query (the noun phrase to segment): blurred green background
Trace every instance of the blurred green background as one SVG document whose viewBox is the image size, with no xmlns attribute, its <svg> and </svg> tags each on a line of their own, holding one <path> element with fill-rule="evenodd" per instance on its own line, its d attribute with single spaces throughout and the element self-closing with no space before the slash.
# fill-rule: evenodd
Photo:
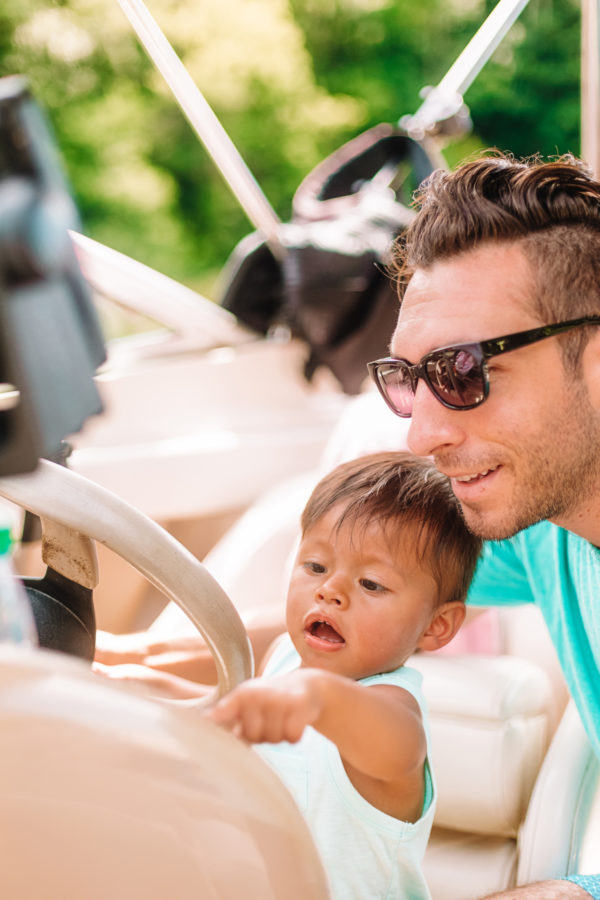
<svg viewBox="0 0 600 900">
<path fill-rule="evenodd" d="M 284 221 L 289 218 L 293 193 L 304 176 L 329 153 L 370 126 L 415 112 L 421 103 L 420 89 L 438 82 L 495 4 L 472 0 L 147 0 L 148 6 L 251 169 L 273 207 Z M 216 275 L 239 240 L 253 228 L 137 40 L 116 0 L 2 0 L 0 11 L 0 75 L 23 73 L 51 120 L 83 220 L 84 233 L 212 296 Z M 450 166 L 479 147 L 494 146 L 521 156 L 539 152 L 545 156 L 580 150 L 580 4 L 571 0 L 532 0 L 465 96 L 474 122 L 472 135 L 444 149 Z"/>
</svg>

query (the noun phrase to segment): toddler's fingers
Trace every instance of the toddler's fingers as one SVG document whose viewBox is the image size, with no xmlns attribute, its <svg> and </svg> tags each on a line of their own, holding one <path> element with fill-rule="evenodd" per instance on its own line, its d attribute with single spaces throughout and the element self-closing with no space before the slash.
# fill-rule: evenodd
<svg viewBox="0 0 600 900">
<path fill-rule="evenodd" d="M 237 704 L 233 703 L 230 695 L 227 695 L 205 710 L 204 715 L 219 726 L 231 729 L 239 718 L 239 713 L 237 709 Z"/>
</svg>

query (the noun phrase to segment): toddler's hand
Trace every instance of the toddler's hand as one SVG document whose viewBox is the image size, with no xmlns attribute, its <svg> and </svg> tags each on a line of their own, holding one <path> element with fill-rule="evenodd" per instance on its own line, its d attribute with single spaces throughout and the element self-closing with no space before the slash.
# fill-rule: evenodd
<svg viewBox="0 0 600 900">
<path fill-rule="evenodd" d="M 242 683 L 221 699 L 204 714 L 213 721 L 250 743 L 289 741 L 293 743 L 299 740 L 306 726 L 315 723 L 320 713 L 321 707 L 318 688 L 318 673 L 314 670 L 299 670 L 289 675 L 276 678 L 257 678 Z"/>
<path fill-rule="evenodd" d="M 147 691 L 156 698 L 171 699 L 193 699 L 203 697 L 212 689 L 168 673 L 147 666 L 136 664 L 104 665 L 96 660 L 92 665 L 93 672 L 104 677 L 127 683 Z"/>
<path fill-rule="evenodd" d="M 126 682 L 143 688 L 152 689 L 162 687 L 162 674 L 148 668 L 142 665 L 130 663 L 115 665 L 106 665 L 95 660 L 92 664 L 92 671 L 98 675 L 121 682 Z"/>
</svg>

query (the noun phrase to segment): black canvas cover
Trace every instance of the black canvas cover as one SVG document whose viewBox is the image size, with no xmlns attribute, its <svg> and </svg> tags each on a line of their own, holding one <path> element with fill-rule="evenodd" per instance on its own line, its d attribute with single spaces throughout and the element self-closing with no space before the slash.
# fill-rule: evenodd
<svg viewBox="0 0 600 900">
<path fill-rule="evenodd" d="M 293 199 L 291 221 L 281 226 L 282 253 L 275 255 L 257 232 L 247 236 L 237 245 L 224 271 L 224 288 L 220 303 L 247 325 L 262 334 L 282 326 L 307 343 L 306 375 L 309 379 L 320 365 L 329 367 L 347 394 L 358 393 L 365 377 L 366 361 L 386 354 L 397 315 L 396 289 L 386 271 L 391 245 L 413 217 L 410 204 L 413 191 L 436 167 L 422 145 L 394 126 L 383 124 L 371 129 L 346 144 L 316 167 L 301 183 Z"/>
</svg>

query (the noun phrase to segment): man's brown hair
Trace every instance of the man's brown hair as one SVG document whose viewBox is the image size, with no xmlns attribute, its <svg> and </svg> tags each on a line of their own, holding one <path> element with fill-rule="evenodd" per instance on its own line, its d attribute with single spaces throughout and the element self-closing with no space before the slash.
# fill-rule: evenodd
<svg viewBox="0 0 600 900">
<path fill-rule="evenodd" d="M 531 268 L 532 278 L 532 311 L 546 324 L 600 313 L 600 184 L 581 161 L 569 154 L 547 163 L 537 157 L 518 161 L 505 154 L 495 153 L 464 164 L 452 172 L 437 169 L 424 183 L 414 197 L 418 215 L 397 243 L 392 271 L 396 276 L 401 297 L 414 271 L 491 242 L 519 242 Z M 560 338 L 567 361 L 574 367 L 590 332 L 587 328 Z"/>
<path fill-rule="evenodd" d="M 437 470 L 433 463 L 408 452 L 384 452 L 361 457 L 338 466 L 317 484 L 306 505 L 301 518 L 302 534 L 306 532 L 335 506 L 342 505 L 336 528 L 349 521 L 363 526 L 375 522 L 382 526 L 390 540 L 408 536 L 414 536 L 415 552 L 420 563 L 429 567 L 438 587 L 438 603 L 464 600 L 481 550 L 481 540 L 468 530 L 448 478 Z"/>
</svg>

